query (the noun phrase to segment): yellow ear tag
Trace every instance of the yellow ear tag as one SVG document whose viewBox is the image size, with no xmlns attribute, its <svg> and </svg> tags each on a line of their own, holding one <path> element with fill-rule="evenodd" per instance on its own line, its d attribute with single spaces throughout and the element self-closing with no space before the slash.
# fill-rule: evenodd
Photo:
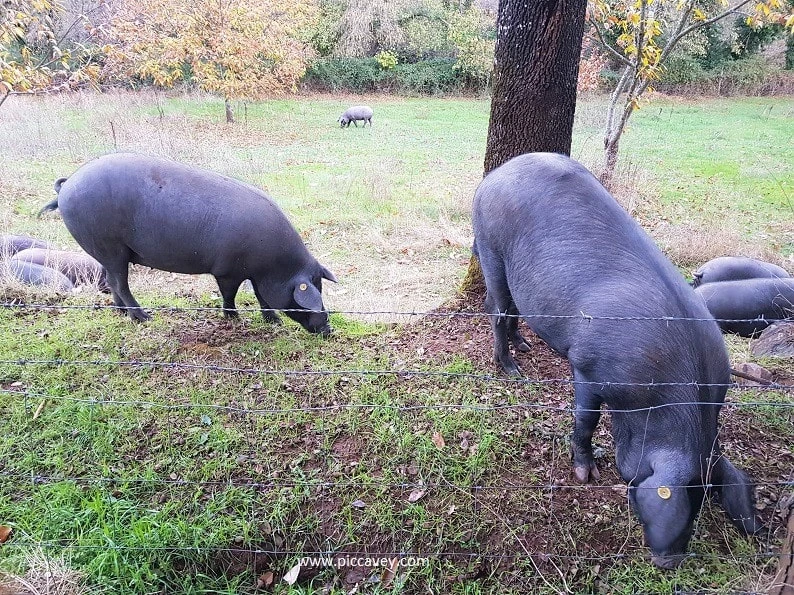
<svg viewBox="0 0 794 595">
<path fill-rule="evenodd" d="M 657 490 L 657 493 L 659 497 L 665 500 L 669 499 L 671 496 L 671 491 L 668 487 L 664 486 L 660 486 Z"/>
<path fill-rule="evenodd" d="M 307 289 L 307 284 L 303 283 L 299 285 L 299 289 L 302 291 L 306 291 Z"/>
</svg>

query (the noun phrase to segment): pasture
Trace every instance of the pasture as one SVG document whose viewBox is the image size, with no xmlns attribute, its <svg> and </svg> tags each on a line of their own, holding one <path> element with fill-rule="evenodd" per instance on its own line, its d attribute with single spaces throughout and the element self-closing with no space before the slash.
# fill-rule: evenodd
<svg viewBox="0 0 794 595">
<path fill-rule="evenodd" d="M 35 215 L 53 196 L 52 183 L 95 156 L 119 149 L 156 154 L 219 171 L 263 188 L 282 206 L 314 255 L 340 279 L 323 287 L 336 332 L 329 340 L 309 335 L 290 321 L 279 327 L 262 322 L 252 294 L 240 291 L 241 320 L 224 321 L 214 280 L 135 268 L 131 275 L 132 292 L 155 317 L 141 326 L 96 305 L 110 305 L 109 297 L 86 290 L 65 298 L 4 281 L 0 314 L 0 524 L 13 530 L 0 549 L 0 573 L 34 582 L 52 568 L 76 572 L 94 593 L 390 592 L 509 593 L 763 592 L 772 580 L 784 531 L 779 506 L 794 482 L 794 434 L 790 393 L 732 388 L 721 416 L 723 450 L 758 481 L 758 510 L 772 531 L 759 539 L 741 538 L 716 505 L 706 503 L 690 546 L 691 556 L 679 570 L 664 572 L 653 567 L 616 468 L 607 415 L 595 435 L 601 478 L 597 485 L 577 486 L 570 475 L 571 397 L 568 365 L 534 337 L 531 352 L 518 357 L 528 381 L 508 381 L 491 363 L 491 339 L 480 296 L 457 296 L 471 253 L 470 203 L 482 172 L 489 108 L 487 100 L 317 96 L 236 105 L 237 124 L 225 124 L 222 102 L 208 97 L 140 93 L 13 98 L 0 109 L 0 231 L 38 236 L 69 248 L 77 248 L 57 214 Z M 615 194 L 685 273 L 712 256 L 734 254 L 765 257 L 794 271 L 794 110 L 786 98 L 676 100 L 659 98 L 635 115 L 624 140 Z M 604 99 L 592 96 L 579 103 L 572 156 L 597 170 Z M 281 579 L 305 556 L 315 555 L 420 559 L 399 568 L 303 566 L 293 586 Z M 366 102 L 376 109 L 372 127 L 341 129 L 335 121 L 346 106 Z M 781 382 L 794 383 L 794 365 L 781 359 L 765 362 Z M 733 365 L 750 358 L 747 340 L 727 339 Z"/>
</svg>

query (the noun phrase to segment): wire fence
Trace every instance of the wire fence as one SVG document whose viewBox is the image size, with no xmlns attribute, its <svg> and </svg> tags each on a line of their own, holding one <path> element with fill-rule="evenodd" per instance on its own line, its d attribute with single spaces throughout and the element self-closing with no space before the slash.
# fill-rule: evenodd
<svg viewBox="0 0 794 595">
<path fill-rule="evenodd" d="M 386 462 L 389 472 L 360 479 L 319 474 L 308 478 L 267 476 L 270 470 L 246 469 L 220 478 L 197 479 L 144 468 L 164 452 L 182 449 L 183 419 L 171 415 L 212 412 L 239 420 L 249 451 L 254 453 L 261 427 L 255 421 L 273 416 L 288 418 L 317 416 L 320 436 L 333 415 L 343 413 L 375 415 L 386 412 L 406 420 L 425 415 L 469 413 L 478 416 L 540 412 L 570 418 L 576 412 L 597 411 L 573 407 L 569 402 L 539 398 L 535 390 L 589 386 L 597 389 L 626 388 L 648 391 L 675 389 L 725 388 L 739 398 L 720 403 L 681 399 L 639 407 L 608 409 L 609 413 L 637 415 L 693 408 L 721 407 L 727 410 L 772 411 L 791 421 L 793 385 L 786 382 L 757 385 L 738 383 L 703 383 L 691 378 L 675 382 L 583 381 L 567 377 L 507 377 L 502 375 L 415 368 L 408 365 L 381 368 L 348 366 L 332 369 L 271 366 L 240 366 L 190 361 L 172 361 L 179 356 L 170 355 L 170 361 L 152 359 L 29 357 L 0 359 L 4 380 L 0 380 L 0 395 L 35 419 L 47 403 L 88 407 L 91 411 L 133 408 L 153 420 L 159 411 L 166 416 L 165 427 L 157 429 L 167 443 L 161 452 L 148 455 L 136 474 L 119 475 L 103 461 L 102 468 L 71 472 L 67 461 L 61 471 L 48 464 L 34 472 L 20 471 L 12 461 L 0 462 L 0 498 L 13 499 L 15 489 L 29 496 L 46 487 L 67 483 L 113 492 L 121 486 L 143 486 L 152 491 L 174 488 L 213 493 L 231 488 L 260 494 L 289 490 L 304 494 L 305 503 L 331 493 L 422 493 L 446 492 L 465 495 L 474 535 L 482 533 L 481 518 L 489 518 L 493 525 L 508 524 L 513 511 L 500 507 L 503 499 L 509 505 L 520 503 L 526 494 L 538 494 L 552 504 L 540 514 L 548 518 L 549 528 L 563 528 L 559 520 L 578 499 L 589 494 L 612 494 L 605 507 L 623 501 L 622 512 L 629 511 L 628 487 L 617 478 L 610 482 L 582 484 L 561 478 L 560 458 L 567 455 L 561 429 L 546 432 L 552 453 L 547 455 L 546 477 L 517 477 L 503 468 L 494 473 L 475 471 L 459 481 L 436 469 L 422 477 L 395 481 L 396 470 L 411 460 L 410 447 L 395 446 L 395 456 Z M 530 561 L 531 565 L 568 562 L 598 564 L 647 559 L 649 553 L 639 544 L 608 553 L 572 549 L 531 546 L 529 537 L 504 528 L 502 532 L 521 546 L 510 552 L 473 546 L 454 551 L 440 547 L 389 548 L 387 542 L 370 548 L 365 544 L 326 546 L 330 538 L 304 541 L 302 547 L 262 547 L 253 542 L 242 547 L 137 545 L 113 543 L 84 543 L 74 537 L 51 539 L 20 536 L 3 544 L 2 548 L 23 550 L 35 547 L 75 551 L 113 550 L 188 554 L 205 550 L 233 555 L 264 556 L 272 561 L 311 556 L 353 557 L 369 551 L 391 558 L 421 557 L 442 560 Z M 152 388 L 152 399 L 125 398 L 124 390 L 110 385 L 107 374 L 131 372 L 191 372 L 206 378 L 244 377 L 304 381 L 327 379 L 346 385 L 381 378 L 398 384 L 415 381 L 443 382 L 447 389 L 441 397 L 427 402 L 389 402 L 379 397 L 359 403 L 339 397 L 314 397 L 311 403 L 277 402 L 283 390 L 264 387 L 274 404 L 263 406 L 254 397 L 235 402 L 186 402 L 180 397 L 168 398 Z M 780 555 L 775 546 L 781 535 L 779 518 L 756 552 L 691 552 L 685 557 L 702 563 L 733 562 L 770 566 Z M 593 316 L 583 312 L 575 315 L 520 315 L 523 319 L 550 318 L 621 324 L 633 322 L 660 322 L 665 324 L 713 322 L 712 318 Z M 31 386 L 17 379 L 13 370 L 87 370 L 74 388 L 59 382 L 46 386 Z M 343 316 L 374 317 L 489 319 L 495 315 L 483 312 L 332 311 Z M 787 475 L 754 478 L 755 485 L 769 497 L 768 507 L 782 514 L 784 497 L 794 488 L 794 467 Z M 453 399 L 456 388 L 465 385 L 480 387 L 506 387 L 515 391 L 508 402 L 481 402 Z M 0 303 L 0 309 L 28 312 L 119 309 L 110 305 L 30 304 L 13 302 Z M 167 313 L 224 312 L 218 307 L 153 307 L 146 310 Z M 392 531 L 392 544 L 404 538 L 415 544 L 416 530 L 406 528 Z M 57 448 L 62 436 L 49 436 L 36 445 L 40 453 Z M 246 510 L 252 526 L 268 516 L 266 511 Z M 614 531 L 630 533 L 637 523 L 627 520 Z M 705 490 L 743 484 L 704 484 Z M 259 312 L 259 308 L 239 308 L 238 312 Z M 285 457 L 293 457 L 295 449 L 286 448 Z M 334 505 L 349 508 L 335 496 Z M 325 456 L 332 456 L 333 447 L 325 447 Z M 555 494 L 566 494 L 555 505 Z M 794 460 L 794 452 L 779 454 Z M 794 431 L 788 430 L 788 438 L 794 442 Z M 692 487 L 690 483 L 667 488 Z M 149 421 L 138 419 L 139 428 Z"/>
<path fill-rule="evenodd" d="M 378 318 L 388 316 L 411 318 L 448 318 L 452 317 L 469 318 L 489 318 L 548 319 L 593 321 L 603 320 L 608 321 L 650 321 L 673 322 L 751 322 L 766 321 L 763 317 L 740 319 L 726 319 L 710 317 L 650 316 L 624 316 L 594 315 L 583 312 L 567 315 L 533 313 L 521 314 L 498 313 L 498 314 L 479 311 L 458 311 L 452 312 L 440 310 L 417 311 L 383 310 L 326 310 L 330 314 L 335 314 Z M 0 302 L 0 308 L 7 309 L 51 310 L 98 310 L 125 311 L 127 307 L 108 304 L 61 304 L 29 303 L 20 301 Z M 146 306 L 146 311 L 169 313 L 192 312 L 203 312 L 224 313 L 224 309 L 217 306 Z M 257 313 L 261 311 L 261 307 L 235 307 L 237 313 Z M 272 309 L 272 311 L 285 313 L 296 312 L 321 312 L 316 310 L 296 309 Z M 777 319 L 769 322 L 794 322 L 794 317 Z"/>
</svg>

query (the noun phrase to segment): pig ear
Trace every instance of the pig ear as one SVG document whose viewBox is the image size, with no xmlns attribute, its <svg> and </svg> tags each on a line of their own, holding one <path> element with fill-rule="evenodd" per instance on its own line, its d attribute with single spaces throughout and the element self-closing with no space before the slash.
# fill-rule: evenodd
<svg viewBox="0 0 794 595">
<path fill-rule="evenodd" d="M 323 308 L 322 298 L 320 293 L 315 286 L 310 283 L 301 282 L 295 286 L 293 293 L 294 301 L 301 307 L 310 310 L 321 311 Z"/>
<path fill-rule="evenodd" d="M 684 545 L 688 542 L 693 514 L 686 488 L 680 486 L 680 482 L 670 478 L 666 481 L 657 472 L 635 487 L 633 502 L 635 511 L 643 526 L 646 543 L 656 555 L 667 550 L 683 538 Z"/>
<path fill-rule="evenodd" d="M 337 280 L 333 273 L 326 268 L 322 266 L 321 267 L 321 274 L 322 278 L 326 279 L 335 283 L 337 283 Z"/>
</svg>

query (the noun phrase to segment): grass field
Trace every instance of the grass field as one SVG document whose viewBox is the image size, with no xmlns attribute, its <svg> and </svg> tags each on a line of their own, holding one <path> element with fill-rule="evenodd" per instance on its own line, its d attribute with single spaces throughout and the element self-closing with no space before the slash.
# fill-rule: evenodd
<svg viewBox="0 0 794 595">
<path fill-rule="evenodd" d="M 9 583 L 46 581 L 48 569 L 83 585 L 70 593 L 344 593 L 578 593 L 763 592 L 770 583 L 783 533 L 779 505 L 794 479 L 794 426 L 790 408 L 754 402 L 792 402 L 790 393 L 734 389 L 728 399 L 754 405 L 726 407 L 721 416 L 724 451 L 758 480 L 759 510 L 772 532 L 761 539 L 743 539 L 727 522 L 718 506 L 706 505 L 689 548 L 694 556 L 673 573 L 654 569 L 614 464 L 614 447 L 606 419 L 596 435 L 602 477 L 596 486 L 571 486 L 569 449 L 571 391 L 566 383 L 507 382 L 493 368 L 487 319 L 440 313 L 417 316 L 452 299 L 468 262 L 471 242 L 470 201 L 481 175 L 489 106 L 481 100 L 318 96 L 237 106 L 237 124 L 224 124 L 222 102 L 206 97 L 141 94 L 13 98 L 0 109 L 0 231 L 35 235 L 76 249 L 57 214 L 36 219 L 37 210 L 52 198 L 52 182 L 93 157 L 118 149 L 154 153 L 213 169 L 265 188 L 286 211 L 314 254 L 340 278 L 324 289 L 336 334 L 325 341 L 290 323 L 272 327 L 251 310 L 232 323 L 213 310 L 221 305 L 213 280 L 138 269 L 131 274 L 133 291 L 145 307 L 157 309 L 152 321 L 140 326 L 92 304 L 110 304 L 108 297 L 86 291 L 65 298 L 5 283 L 2 302 L 52 304 L 52 308 L 5 307 L 0 312 L 0 524 L 13 530 L 0 549 L 0 568 Z M 794 270 L 794 109 L 789 98 L 684 101 L 660 98 L 636 114 L 623 142 L 616 194 L 684 271 L 719 253 L 763 256 Z M 281 578 L 313 551 L 375 557 L 413 554 L 420 563 L 395 569 L 304 567 L 292 587 Z M 572 156 L 597 169 L 603 98 L 585 98 L 579 105 Z M 568 379 L 568 365 L 537 341 L 520 362 L 529 379 Z M 336 119 L 344 108 L 361 100 L 375 107 L 374 127 L 339 130 Z M 729 338 L 733 363 L 747 359 L 747 340 Z M 794 381 L 791 362 L 766 363 L 782 381 Z M 253 310 L 254 296 L 243 292 L 237 304 Z"/>
</svg>

